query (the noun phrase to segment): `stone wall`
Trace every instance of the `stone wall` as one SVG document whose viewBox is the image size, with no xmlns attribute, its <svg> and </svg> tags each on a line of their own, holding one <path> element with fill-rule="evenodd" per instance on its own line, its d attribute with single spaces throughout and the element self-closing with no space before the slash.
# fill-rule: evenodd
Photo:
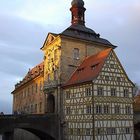
<svg viewBox="0 0 140 140">
<path fill-rule="evenodd" d="M 14 140 L 40 140 L 38 137 L 31 133 L 25 130 L 19 129 L 15 129 L 14 132 Z M 1 139 L 0 138 L 0 140 L 1 140 Z"/>
</svg>

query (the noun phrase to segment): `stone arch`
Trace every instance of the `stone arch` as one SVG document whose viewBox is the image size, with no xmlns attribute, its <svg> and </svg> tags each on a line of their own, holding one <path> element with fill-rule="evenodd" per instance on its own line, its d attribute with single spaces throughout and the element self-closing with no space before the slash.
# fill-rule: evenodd
<svg viewBox="0 0 140 140">
<path fill-rule="evenodd" d="M 55 98 L 53 94 L 48 94 L 47 99 L 47 113 L 55 113 Z"/>
<path fill-rule="evenodd" d="M 16 133 L 14 133 L 15 131 L 13 130 L 18 129 L 19 129 L 23 131 L 22 134 L 24 133 L 24 130 L 32 134 L 37 138 L 41 140 L 56 140 L 56 139 L 47 133 L 35 128 L 30 128 L 18 127 L 14 127 L 16 128 L 11 128 L 8 130 L 7 128 L 2 134 L 3 140 L 18 140 L 17 134 L 15 138 L 15 136 L 14 134 Z M 26 136 L 23 135 L 22 139 L 25 140 L 30 140 L 30 135 L 26 135 Z M 18 134 L 21 135 L 21 133 Z"/>
</svg>

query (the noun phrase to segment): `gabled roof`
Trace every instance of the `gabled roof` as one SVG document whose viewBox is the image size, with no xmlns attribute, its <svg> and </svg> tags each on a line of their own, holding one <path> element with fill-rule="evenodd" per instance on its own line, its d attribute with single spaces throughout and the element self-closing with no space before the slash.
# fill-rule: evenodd
<svg viewBox="0 0 140 140">
<path fill-rule="evenodd" d="M 56 36 L 57 38 L 58 34 L 52 33 L 48 33 L 48 34 L 43 45 L 40 49 L 42 49 L 42 51 L 45 46 L 45 44 L 48 44 L 52 42 L 55 38 Z"/>
<path fill-rule="evenodd" d="M 82 63 L 76 70 L 72 75 L 70 79 L 68 81 L 64 86 L 64 87 L 77 84 L 86 82 L 94 80 L 94 78 L 96 78 L 100 72 L 106 59 L 109 55 L 112 50 L 110 47 L 109 49 L 107 49 L 98 53 L 95 55 L 90 56 L 85 58 L 85 59 Z"/>
<path fill-rule="evenodd" d="M 91 29 L 86 27 L 87 26 L 79 25 L 72 25 L 69 27 L 60 34 L 61 37 L 61 35 L 70 37 L 84 40 L 89 41 L 95 42 L 96 43 L 100 43 L 108 46 L 114 48 L 118 47 L 112 44 L 107 40 L 100 37 L 100 35 L 95 32 L 95 31 Z"/>
<path fill-rule="evenodd" d="M 28 82 L 34 79 L 40 75 L 44 72 L 44 62 L 43 62 L 39 64 L 30 70 L 28 72 L 25 77 L 24 77 L 22 81 L 21 81 L 15 85 L 15 89 L 16 89 L 22 86 Z"/>
</svg>

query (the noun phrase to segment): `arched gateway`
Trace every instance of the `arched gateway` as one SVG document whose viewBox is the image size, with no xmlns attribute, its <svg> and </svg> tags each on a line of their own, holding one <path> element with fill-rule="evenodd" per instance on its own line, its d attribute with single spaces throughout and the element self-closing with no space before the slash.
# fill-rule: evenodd
<svg viewBox="0 0 140 140">
<path fill-rule="evenodd" d="M 50 93 L 49 95 L 48 93 L 47 100 L 47 113 L 55 113 L 55 99 L 54 95 Z"/>
</svg>

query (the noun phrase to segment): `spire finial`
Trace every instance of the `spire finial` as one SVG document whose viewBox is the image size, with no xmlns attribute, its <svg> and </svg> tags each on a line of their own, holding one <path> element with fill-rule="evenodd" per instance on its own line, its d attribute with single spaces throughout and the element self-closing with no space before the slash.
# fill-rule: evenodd
<svg viewBox="0 0 140 140">
<path fill-rule="evenodd" d="M 72 22 L 71 20 L 73 26 L 74 25 L 78 25 L 76 24 L 81 25 L 85 26 L 85 11 L 86 9 L 84 7 L 84 1 L 82 0 L 73 0 L 71 4 L 72 6 L 70 10 L 71 10 L 72 14 Z"/>
</svg>

